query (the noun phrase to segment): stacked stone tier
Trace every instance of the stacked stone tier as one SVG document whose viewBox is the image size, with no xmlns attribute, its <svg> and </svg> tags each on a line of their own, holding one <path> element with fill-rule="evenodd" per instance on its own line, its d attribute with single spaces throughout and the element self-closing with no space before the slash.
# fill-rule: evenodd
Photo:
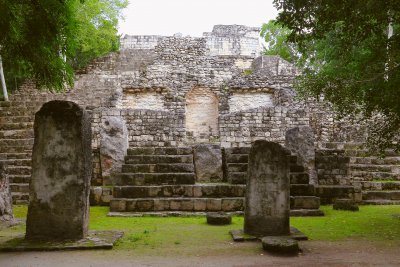
<svg viewBox="0 0 400 267">
<path fill-rule="evenodd" d="M 323 177 L 322 182 L 327 182 L 320 191 L 330 192 L 331 197 L 339 198 L 341 194 L 344 198 L 346 195 L 351 196 L 355 193 L 362 195 L 357 200 L 364 204 L 400 204 L 400 155 L 392 150 L 386 150 L 384 157 L 373 155 L 365 148 L 362 143 L 325 143 L 325 150 L 320 150 L 319 154 L 324 156 L 317 161 L 317 169 L 329 162 L 339 162 L 338 157 L 343 162 L 342 166 L 336 166 L 339 168 L 332 168 L 328 174 L 326 171 L 319 172 L 319 177 Z M 333 186 L 333 189 L 327 189 L 328 186 Z M 353 192 L 351 192 L 350 186 L 354 187 Z M 342 187 L 341 191 L 338 187 Z"/>
<path fill-rule="evenodd" d="M 0 102 L 0 161 L 7 163 L 7 172 L 10 182 L 10 186 L 12 193 L 13 202 L 16 204 L 24 204 L 28 202 L 29 196 L 29 184 L 31 172 L 31 156 L 34 139 L 33 127 L 34 115 L 40 103 L 34 102 L 17 101 L 13 100 L 8 102 Z"/>
<path fill-rule="evenodd" d="M 320 202 L 319 197 L 316 197 L 316 194 L 314 185 L 309 184 L 309 174 L 305 172 L 304 167 L 297 164 L 297 156 L 291 156 L 290 163 L 290 197 L 291 215 L 297 215 L 304 216 L 308 215 L 315 216 L 319 216 L 324 214 L 319 210 Z M 246 184 L 247 175 L 248 159 L 250 148 L 246 147 L 241 147 L 237 148 L 225 148 L 225 168 L 227 172 L 228 182 L 235 184 Z"/>
</svg>

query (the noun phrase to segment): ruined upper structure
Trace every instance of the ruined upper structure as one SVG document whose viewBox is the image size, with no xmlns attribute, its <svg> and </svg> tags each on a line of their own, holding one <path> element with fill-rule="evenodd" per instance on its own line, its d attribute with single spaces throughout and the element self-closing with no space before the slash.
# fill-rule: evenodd
<svg viewBox="0 0 400 267">
<path fill-rule="evenodd" d="M 3 119 L 0 130 L 0 149 L 7 160 L 18 156 L 28 164 L 33 143 L 33 115 L 45 102 L 56 99 L 72 101 L 87 109 L 91 115 L 94 174 L 93 184 L 108 184 L 103 176 L 109 169 L 107 156 L 101 163 L 101 151 L 107 151 L 105 142 L 111 139 L 102 135 L 118 133 L 127 147 L 186 147 L 199 143 L 211 143 L 224 148 L 250 147 L 252 142 L 260 139 L 284 144 L 287 130 L 300 126 L 310 126 L 314 134 L 316 148 L 345 148 L 343 142 L 364 142 L 364 131 L 360 131 L 355 125 L 336 120 L 333 112 L 318 102 L 297 100 L 292 84 L 297 73 L 294 66 L 276 56 L 262 56 L 259 41 L 259 29 L 236 25 L 219 25 L 201 37 L 163 36 L 126 36 L 121 39 L 121 50 L 99 59 L 77 74 L 74 88 L 64 93 L 39 92 L 32 84 L 26 84 L 16 93 L 11 96 L 11 103 L 0 104 L 2 116 L 13 116 Z M 338 157 L 336 161 L 325 152 L 319 155 L 325 159 L 317 164 L 318 184 L 350 184 L 348 162 Z M 14 184 L 15 191 L 22 192 L 29 181 L 30 168 L 17 163 L 11 169 L 15 177 L 25 186 Z M 113 129 L 114 125 L 122 125 L 120 130 Z M 122 147 L 114 144 L 111 148 Z M 114 158 L 124 158 L 124 154 Z"/>
</svg>

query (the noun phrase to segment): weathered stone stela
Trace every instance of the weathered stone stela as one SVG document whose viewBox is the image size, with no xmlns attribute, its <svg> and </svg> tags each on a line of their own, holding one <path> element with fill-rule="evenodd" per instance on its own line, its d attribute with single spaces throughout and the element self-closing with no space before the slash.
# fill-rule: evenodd
<svg viewBox="0 0 400 267">
<path fill-rule="evenodd" d="M 0 224 L 3 222 L 10 222 L 14 220 L 12 209 L 12 199 L 11 194 L 8 177 L 6 171 L 6 164 L 0 161 Z"/>
<path fill-rule="evenodd" d="M 290 186 L 289 173 L 289 152 L 277 143 L 260 140 L 258 140 L 253 145 L 250 151 L 245 205 L 244 233 L 255 236 L 284 235 L 290 234 L 289 223 L 289 190 Z"/>
<path fill-rule="evenodd" d="M 37 240 L 60 240 L 85 238 L 88 230 L 89 202 L 89 190 L 92 166 L 91 155 L 91 129 L 89 117 L 86 111 L 73 102 L 65 101 L 52 101 L 44 104 L 36 114 L 34 128 L 35 137 L 32 160 L 32 179 L 30 185 L 30 200 L 27 219 L 26 238 Z"/>
</svg>

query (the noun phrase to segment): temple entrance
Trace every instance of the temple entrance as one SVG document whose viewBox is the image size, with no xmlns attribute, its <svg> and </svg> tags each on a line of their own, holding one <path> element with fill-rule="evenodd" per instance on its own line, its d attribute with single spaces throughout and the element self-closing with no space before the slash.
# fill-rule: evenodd
<svg viewBox="0 0 400 267">
<path fill-rule="evenodd" d="M 218 136 L 218 98 L 210 89 L 204 88 L 194 88 L 186 94 L 186 124 L 185 122 L 187 138 L 190 140 L 198 142 L 206 142 L 210 141 L 210 138 Z"/>
</svg>

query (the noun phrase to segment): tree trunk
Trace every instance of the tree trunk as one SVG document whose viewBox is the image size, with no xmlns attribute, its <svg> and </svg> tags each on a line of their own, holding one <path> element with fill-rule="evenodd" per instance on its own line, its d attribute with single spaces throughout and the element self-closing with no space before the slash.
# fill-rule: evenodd
<svg viewBox="0 0 400 267">
<path fill-rule="evenodd" d="M 3 91 L 4 101 L 8 101 L 8 96 L 5 80 L 3 70 L 2 61 L 1 54 L 0 57 L 0 76 L 2 88 Z"/>
</svg>

